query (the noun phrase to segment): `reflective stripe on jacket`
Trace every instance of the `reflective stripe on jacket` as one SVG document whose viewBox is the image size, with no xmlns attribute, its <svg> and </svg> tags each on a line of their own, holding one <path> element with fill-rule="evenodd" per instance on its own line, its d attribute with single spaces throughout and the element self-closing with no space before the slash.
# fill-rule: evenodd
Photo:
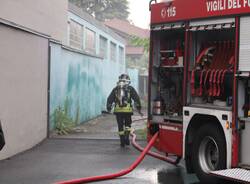
<svg viewBox="0 0 250 184">
<path fill-rule="evenodd" d="M 128 103 L 127 106 L 123 107 L 121 107 L 117 104 L 116 104 L 114 109 L 114 113 L 132 113 L 133 112 L 133 108 L 132 108 L 130 103 Z"/>
</svg>

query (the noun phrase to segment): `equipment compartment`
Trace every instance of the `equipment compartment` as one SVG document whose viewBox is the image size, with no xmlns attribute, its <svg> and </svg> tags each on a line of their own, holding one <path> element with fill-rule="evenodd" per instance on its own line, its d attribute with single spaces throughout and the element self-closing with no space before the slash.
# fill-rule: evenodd
<svg viewBox="0 0 250 184">
<path fill-rule="evenodd" d="M 228 28 L 223 28 L 221 25 L 221 29 L 217 29 L 205 30 L 207 29 L 200 30 L 199 28 L 191 30 L 189 51 L 190 55 L 189 76 L 189 84 L 190 88 L 189 95 L 189 103 L 192 105 L 198 104 L 199 105 L 205 104 L 207 105 L 209 104 L 215 107 L 227 107 L 231 107 L 232 103 L 233 74 L 234 65 L 235 61 L 235 30 L 232 26 Z"/>
<path fill-rule="evenodd" d="M 182 156 L 183 148 L 182 141 L 183 143 L 183 138 L 182 125 L 170 123 L 167 123 L 163 125 L 160 125 L 160 136 L 159 134 L 160 143 L 161 147 L 159 147 L 161 151 L 162 151 L 169 154 L 173 154 L 178 156 Z M 168 137 L 168 139 L 164 139 L 164 137 Z"/>
<path fill-rule="evenodd" d="M 152 78 L 151 99 L 151 114 L 154 116 L 164 116 L 163 120 L 164 119 L 168 119 L 170 120 L 177 117 L 182 117 L 183 97 L 183 92 L 184 56 L 184 40 L 185 30 L 183 29 L 174 30 L 168 30 L 153 32 L 154 43 L 153 60 Z M 183 118 L 178 118 L 181 119 L 181 123 Z"/>
</svg>

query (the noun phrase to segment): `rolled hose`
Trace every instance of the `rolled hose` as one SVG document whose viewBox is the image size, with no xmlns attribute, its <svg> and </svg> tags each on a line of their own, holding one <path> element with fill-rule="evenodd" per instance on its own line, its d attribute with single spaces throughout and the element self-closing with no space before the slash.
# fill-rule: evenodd
<svg viewBox="0 0 250 184">
<path fill-rule="evenodd" d="M 156 140 L 158 136 L 159 132 L 156 132 L 151 139 L 140 155 L 132 165 L 126 169 L 122 170 L 119 172 L 113 174 L 109 174 L 105 175 L 97 176 L 83 178 L 71 180 L 58 182 L 55 184 L 76 184 L 87 183 L 97 181 L 101 181 L 105 180 L 114 179 L 118 177 L 120 177 L 129 173 L 137 167 L 141 162 L 144 158 L 147 153 L 153 145 Z"/>
</svg>

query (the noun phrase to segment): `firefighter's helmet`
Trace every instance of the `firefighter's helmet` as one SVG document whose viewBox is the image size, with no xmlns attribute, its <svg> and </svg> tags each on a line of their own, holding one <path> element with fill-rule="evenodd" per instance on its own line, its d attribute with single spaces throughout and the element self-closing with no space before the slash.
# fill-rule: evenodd
<svg viewBox="0 0 250 184">
<path fill-rule="evenodd" d="M 121 74 L 119 77 L 119 82 L 126 82 L 124 83 L 130 84 L 131 80 L 130 82 L 130 78 L 128 74 Z"/>
</svg>

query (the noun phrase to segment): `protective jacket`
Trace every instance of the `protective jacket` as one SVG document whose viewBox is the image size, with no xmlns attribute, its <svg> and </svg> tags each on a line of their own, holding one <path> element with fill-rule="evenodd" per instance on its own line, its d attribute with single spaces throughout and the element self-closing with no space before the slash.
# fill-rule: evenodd
<svg viewBox="0 0 250 184">
<path fill-rule="evenodd" d="M 118 95 L 118 87 L 115 87 L 112 91 L 107 100 L 107 110 L 111 110 L 113 102 L 115 104 L 114 111 L 115 114 L 122 113 L 128 113 L 133 114 L 132 101 L 133 100 L 136 106 L 136 107 L 139 111 L 141 110 L 141 106 L 140 99 L 136 91 L 132 86 L 128 86 L 126 91 L 127 95 L 127 101 L 126 105 L 122 105 L 119 100 Z"/>
</svg>

